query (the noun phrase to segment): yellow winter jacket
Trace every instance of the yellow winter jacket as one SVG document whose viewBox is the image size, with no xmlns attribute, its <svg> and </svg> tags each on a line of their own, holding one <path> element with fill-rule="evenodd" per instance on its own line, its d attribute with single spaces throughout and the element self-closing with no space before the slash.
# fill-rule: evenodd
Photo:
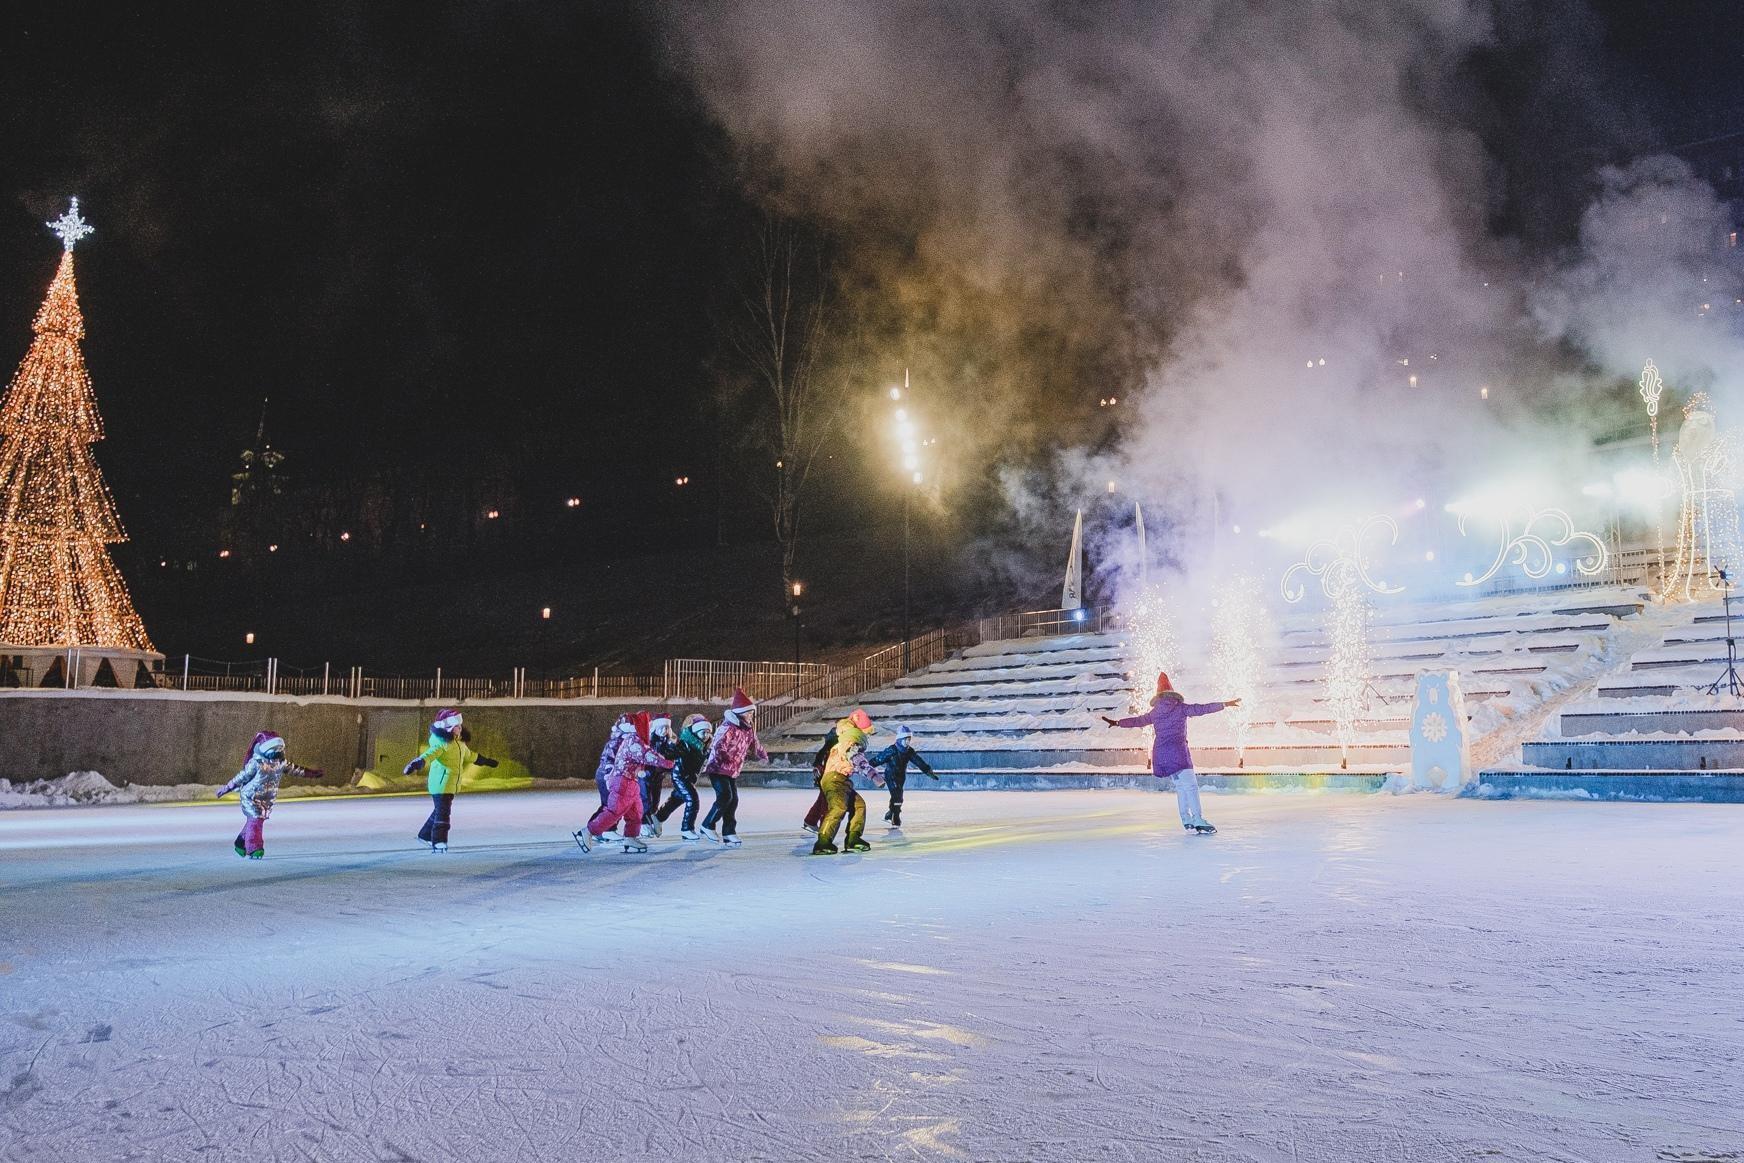
<svg viewBox="0 0 1744 1163">
<path fill-rule="evenodd" d="M 854 724 L 850 719 L 845 718 L 836 725 L 837 743 L 830 753 L 825 765 L 825 775 L 852 775 L 852 754 L 853 748 L 862 744 L 868 737 L 867 733 Z"/>
<path fill-rule="evenodd" d="M 473 764 L 477 756 L 467 745 L 457 738 L 447 739 L 431 733 L 427 746 L 418 758 L 428 765 L 427 787 L 430 795 L 458 793 L 462 770 Z"/>
</svg>

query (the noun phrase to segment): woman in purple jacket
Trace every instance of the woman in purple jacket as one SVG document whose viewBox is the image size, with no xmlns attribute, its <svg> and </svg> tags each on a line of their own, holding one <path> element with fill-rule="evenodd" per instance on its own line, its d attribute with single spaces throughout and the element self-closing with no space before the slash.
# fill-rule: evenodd
<svg viewBox="0 0 1744 1163">
<path fill-rule="evenodd" d="M 1189 705 L 1173 688 L 1166 673 L 1159 673 L 1156 694 L 1147 713 L 1118 720 L 1103 717 L 1109 726 L 1127 728 L 1149 726 L 1153 728 L 1152 764 L 1154 777 L 1174 777 L 1182 824 L 1189 833 L 1212 834 L 1217 830 L 1202 816 L 1197 778 L 1187 740 L 1187 720 L 1239 705 L 1239 699 Z"/>
</svg>

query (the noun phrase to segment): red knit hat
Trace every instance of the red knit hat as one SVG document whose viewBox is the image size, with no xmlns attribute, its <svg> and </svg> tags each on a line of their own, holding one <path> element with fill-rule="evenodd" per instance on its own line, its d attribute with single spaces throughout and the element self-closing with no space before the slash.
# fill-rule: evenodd
<svg viewBox="0 0 1744 1163">
<path fill-rule="evenodd" d="M 1159 672 L 1156 687 L 1156 694 L 1160 695 L 1166 693 L 1172 692 L 1174 689 L 1170 680 L 1166 672 Z"/>
<path fill-rule="evenodd" d="M 849 722 L 863 732 L 872 733 L 875 728 L 866 711 L 862 708 L 856 708 L 849 717 Z"/>
</svg>

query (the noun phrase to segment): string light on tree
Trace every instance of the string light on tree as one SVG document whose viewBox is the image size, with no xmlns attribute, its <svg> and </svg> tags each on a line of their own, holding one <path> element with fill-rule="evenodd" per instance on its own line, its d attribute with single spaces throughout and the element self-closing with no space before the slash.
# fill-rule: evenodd
<svg viewBox="0 0 1744 1163">
<path fill-rule="evenodd" d="M 33 323 L 34 338 L 0 406 L 0 643 L 20 647 L 94 646 L 152 653 L 153 648 L 106 546 L 127 539 L 92 449 L 105 434 L 81 350 L 84 326 L 75 283 L 74 246 L 95 229 L 80 216 L 76 198 L 67 212 L 47 226 L 64 241 L 61 263 Z"/>
</svg>

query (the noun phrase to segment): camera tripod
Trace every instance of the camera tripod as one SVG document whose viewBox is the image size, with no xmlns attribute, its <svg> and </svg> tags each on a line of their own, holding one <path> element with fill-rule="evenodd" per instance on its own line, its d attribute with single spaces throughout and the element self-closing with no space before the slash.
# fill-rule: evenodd
<svg viewBox="0 0 1744 1163">
<path fill-rule="evenodd" d="M 1744 682 L 1741 678 L 1736 665 L 1737 659 L 1736 641 L 1733 635 L 1730 611 L 1730 596 L 1731 584 L 1726 569 L 1719 569 L 1718 574 L 1721 584 L 1725 614 L 1727 661 L 1725 671 L 1704 689 L 1709 694 L 1718 695 L 1723 685 L 1733 698 L 1744 696 Z"/>
</svg>

